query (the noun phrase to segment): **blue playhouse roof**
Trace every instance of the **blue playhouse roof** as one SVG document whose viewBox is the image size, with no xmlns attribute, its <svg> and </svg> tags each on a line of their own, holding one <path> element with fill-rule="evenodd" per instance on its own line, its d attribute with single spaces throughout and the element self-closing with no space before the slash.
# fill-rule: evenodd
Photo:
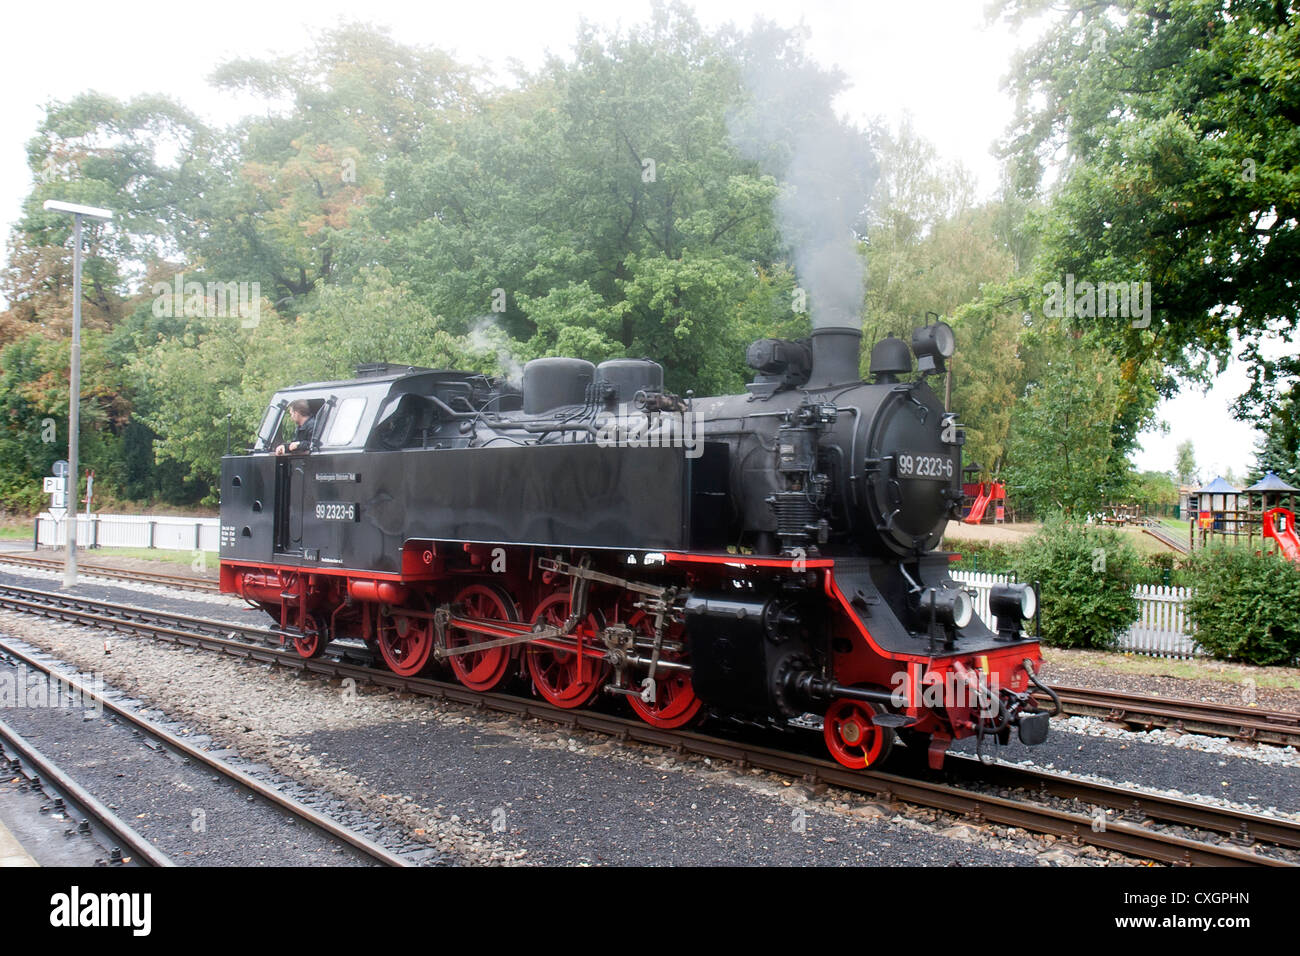
<svg viewBox="0 0 1300 956">
<path fill-rule="evenodd" d="M 1296 492 L 1300 490 L 1284 481 L 1272 471 L 1268 471 L 1260 481 L 1245 490 L 1252 492 Z"/>
<path fill-rule="evenodd" d="M 1198 490 L 1195 494 L 1240 494 L 1239 490 L 1231 485 L 1221 477 L 1217 477 L 1209 485 Z"/>
</svg>

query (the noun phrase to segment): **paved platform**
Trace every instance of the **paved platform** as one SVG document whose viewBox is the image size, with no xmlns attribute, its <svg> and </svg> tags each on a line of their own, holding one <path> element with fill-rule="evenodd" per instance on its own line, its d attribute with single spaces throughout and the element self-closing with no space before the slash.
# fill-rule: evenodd
<svg viewBox="0 0 1300 956">
<path fill-rule="evenodd" d="M 0 868 L 11 867 L 35 867 L 39 865 L 4 825 L 0 821 Z"/>
</svg>

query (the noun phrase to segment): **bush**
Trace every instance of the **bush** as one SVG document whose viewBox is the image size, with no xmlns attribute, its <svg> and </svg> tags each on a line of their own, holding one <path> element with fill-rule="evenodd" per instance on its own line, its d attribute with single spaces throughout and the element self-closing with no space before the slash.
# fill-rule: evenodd
<svg viewBox="0 0 1300 956">
<path fill-rule="evenodd" d="M 1119 636 L 1138 618 L 1139 608 L 1132 591 L 1140 560 L 1136 552 L 1119 533 L 1054 518 L 1020 547 L 1014 568 L 1020 581 L 1040 583 L 1042 610 L 1042 637 L 1044 642 L 1060 646 L 1104 649 L 1114 646 Z"/>
<path fill-rule="evenodd" d="M 1143 557 L 1136 573 L 1135 583 L 1156 586 L 1174 586 L 1191 587 L 1193 583 L 1192 573 L 1188 566 L 1189 558 L 1183 558 L 1171 552 L 1155 552 Z"/>
<path fill-rule="evenodd" d="M 1207 548 L 1192 557 L 1193 582 L 1192 593 L 1185 606 L 1189 621 L 1194 628 L 1196 641 L 1216 658 L 1260 665 L 1284 665 L 1293 662 L 1300 654 L 1300 568 L 1277 555 L 1257 554 L 1248 549 L 1228 546 Z"/>
<path fill-rule="evenodd" d="M 968 572 L 999 573 L 1012 571 L 1019 551 L 1018 546 L 998 543 L 951 540 L 944 543 L 945 548 L 962 556 L 961 560 L 952 564 L 952 570 Z"/>
</svg>

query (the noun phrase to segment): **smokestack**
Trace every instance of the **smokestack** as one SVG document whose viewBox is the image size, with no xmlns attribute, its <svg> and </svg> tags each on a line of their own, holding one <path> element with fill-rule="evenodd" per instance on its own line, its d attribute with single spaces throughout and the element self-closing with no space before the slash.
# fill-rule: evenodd
<svg viewBox="0 0 1300 956">
<path fill-rule="evenodd" d="M 826 326 L 813 329 L 811 336 L 812 342 L 813 368 L 807 387 L 813 388 L 856 383 L 861 380 L 859 368 L 862 333 L 860 328 L 844 326 Z"/>
</svg>

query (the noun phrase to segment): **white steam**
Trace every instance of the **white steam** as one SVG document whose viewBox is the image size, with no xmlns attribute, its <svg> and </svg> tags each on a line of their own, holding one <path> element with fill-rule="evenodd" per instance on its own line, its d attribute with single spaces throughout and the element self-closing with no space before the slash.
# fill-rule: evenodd
<svg viewBox="0 0 1300 956">
<path fill-rule="evenodd" d="M 775 208 L 782 237 L 790 250 L 800 285 L 808 292 L 814 327 L 839 326 L 861 328 L 866 273 L 856 240 L 865 230 L 866 214 L 878 174 L 878 166 L 865 133 L 838 119 L 830 105 L 840 85 L 839 75 L 824 72 L 790 49 L 783 30 L 756 27 L 741 68 L 750 101 L 727 119 L 731 138 L 738 151 L 784 184 Z"/>
<path fill-rule="evenodd" d="M 468 343 L 471 349 L 477 352 L 495 353 L 499 374 L 509 385 L 522 388 L 523 366 L 514 356 L 510 348 L 510 338 L 491 316 L 484 316 L 476 319 L 468 337 Z"/>
</svg>

